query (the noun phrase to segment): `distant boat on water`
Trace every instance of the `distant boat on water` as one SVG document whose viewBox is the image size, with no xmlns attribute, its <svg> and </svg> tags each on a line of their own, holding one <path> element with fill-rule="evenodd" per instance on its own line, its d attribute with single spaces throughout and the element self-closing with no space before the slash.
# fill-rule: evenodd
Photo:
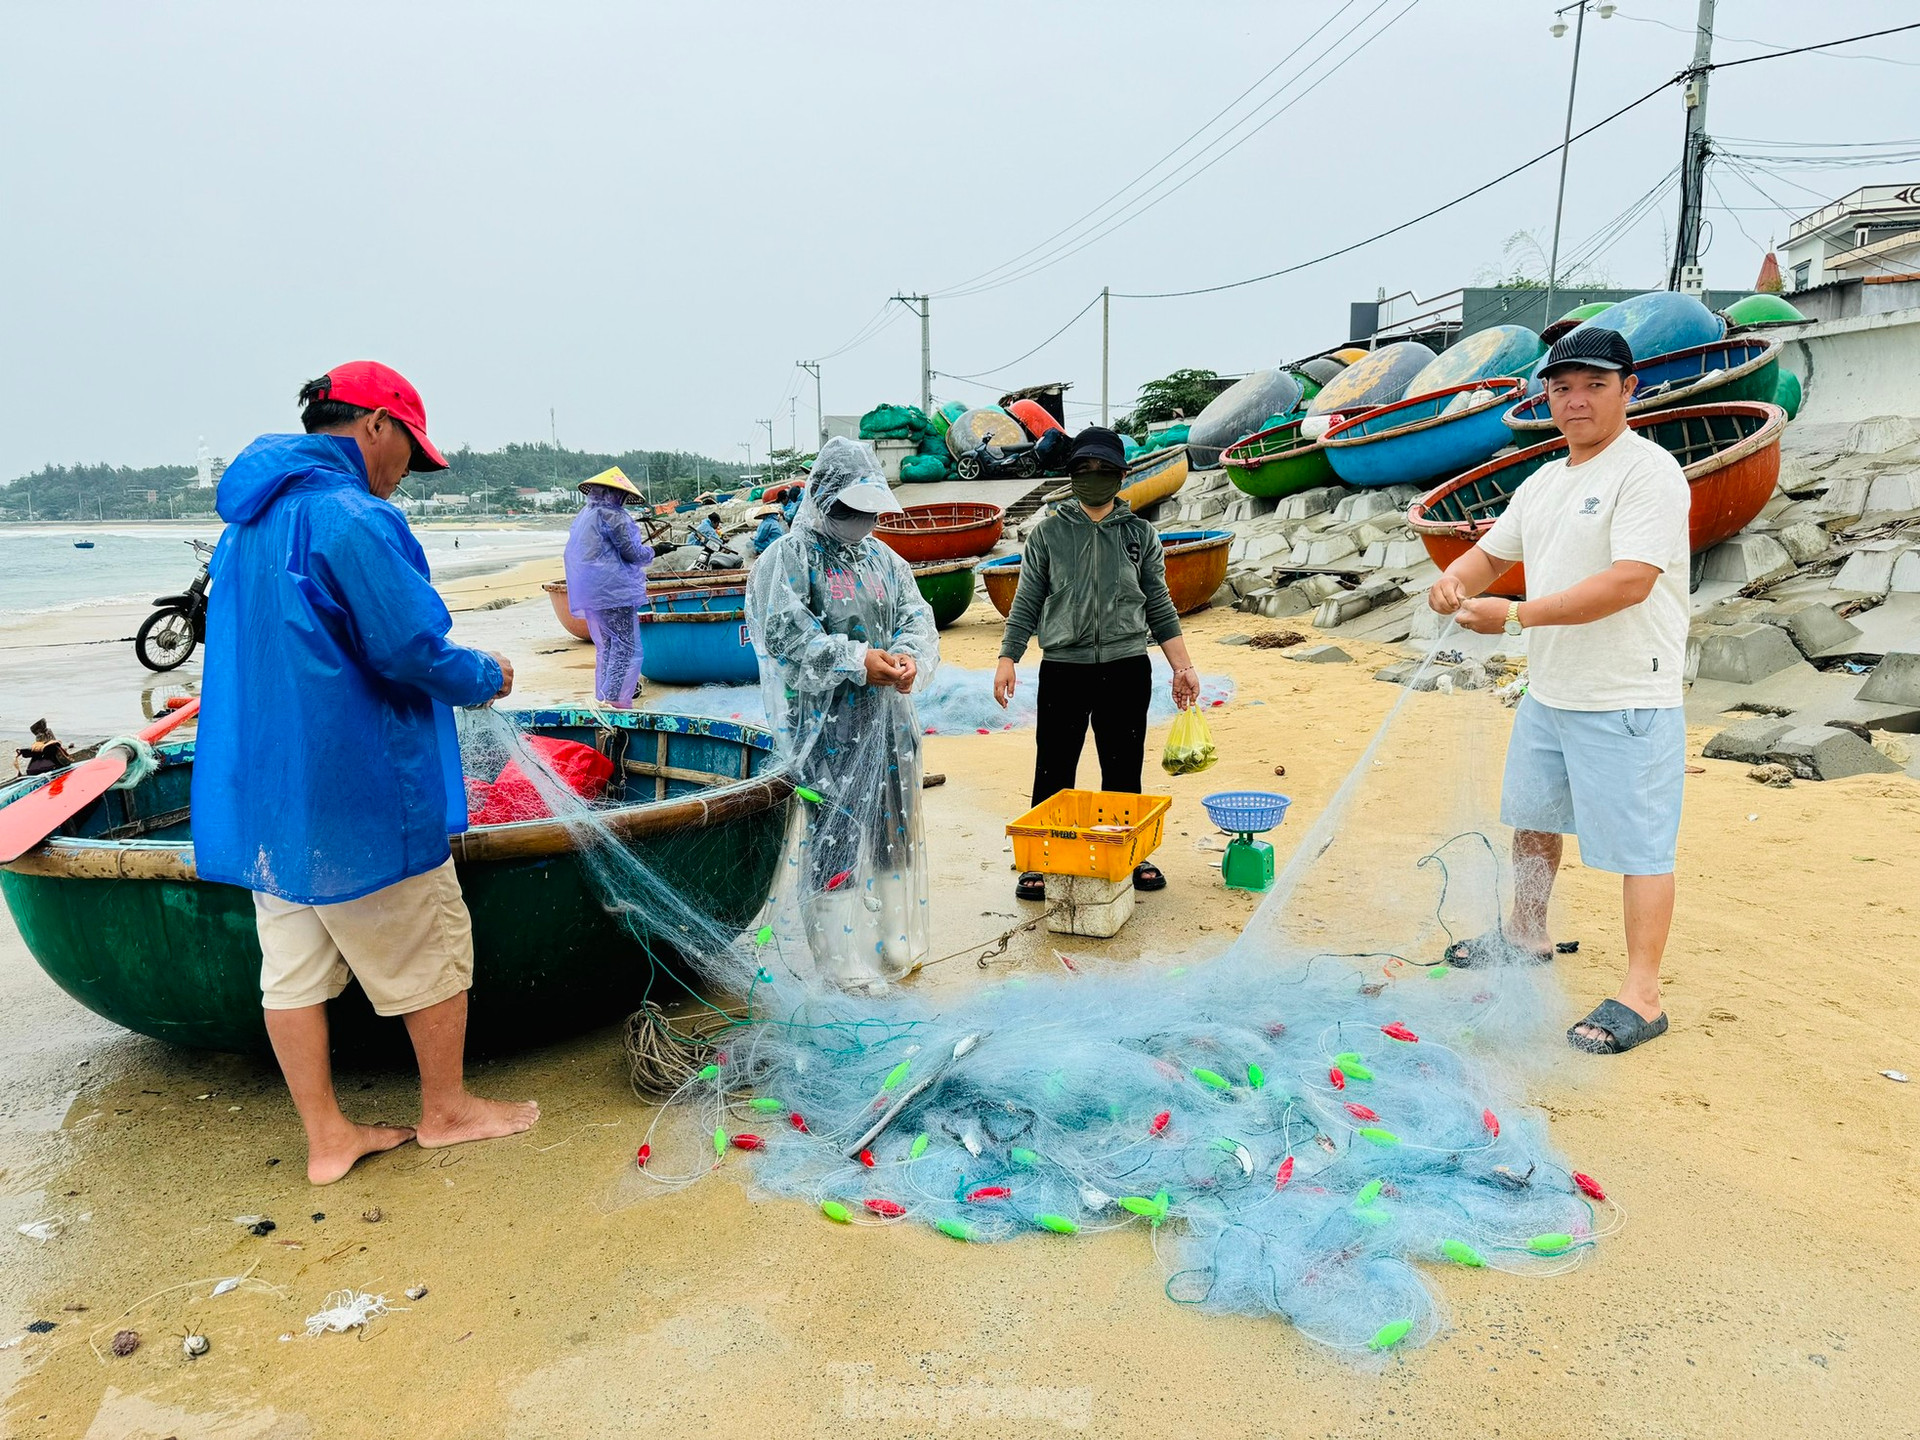
<svg viewBox="0 0 1920 1440">
<path fill-rule="evenodd" d="M 78 549 L 89 550 L 95 547 L 95 542 L 91 540 L 77 540 L 73 542 L 74 548 Z"/>
</svg>

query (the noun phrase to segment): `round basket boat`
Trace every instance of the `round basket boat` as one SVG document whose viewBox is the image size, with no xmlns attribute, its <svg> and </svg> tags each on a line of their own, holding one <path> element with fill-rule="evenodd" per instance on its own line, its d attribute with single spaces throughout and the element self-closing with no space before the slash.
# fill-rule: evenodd
<svg viewBox="0 0 1920 1440">
<path fill-rule="evenodd" d="M 997 505 L 975 502 L 947 502 L 907 507 L 904 511 L 879 517 L 873 535 L 912 564 L 963 559 L 988 553 L 1000 540 L 1004 524 L 1004 511 Z"/>
<path fill-rule="evenodd" d="M 1207 606 L 1225 579 L 1230 548 L 1235 536 L 1231 530 L 1207 530 L 1203 531 L 1168 531 L 1161 536 L 1169 594 L 1179 614 L 1187 614 Z M 976 567 L 993 605 L 1004 618 L 1010 615 L 1020 576 L 1021 555 L 999 557 Z"/>
<path fill-rule="evenodd" d="M 649 598 L 654 598 L 691 591 L 720 588 L 731 589 L 744 586 L 748 572 L 745 568 L 712 571 L 653 572 L 648 575 Z M 544 583 L 542 587 L 562 628 L 575 639 L 590 640 L 590 634 L 586 620 L 571 613 L 567 583 L 562 581 Z"/>
<path fill-rule="evenodd" d="M 741 685 L 757 682 L 759 672 L 746 621 L 743 588 L 733 587 L 723 589 L 689 590 L 651 597 L 639 613 L 642 676 L 653 682 L 686 685 Z"/>
<path fill-rule="evenodd" d="M 1277 498 L 1338 482 L 1321 441 L 1301 436 L 1302 417 L 1248 436 L 1229 447 L 1220 458 L 1232 484 L 1243 493 L 1262 498 Z"/>
<path fill-rule="evenodd" d="M 1180 445 L 1153 452 L 1135 461 L 1126 468 L 1123 487 L 1117 498 L 1125 500 L 1136 513 L 1148 506 L 1170 497 L 1182 487 L 1191 472 L 1187 447 Z"/>
<path fill-rule="evenodd" d="M 916 587 L 932 609 L 937 629 L 944 630 L 963 616 L 970 607 L 975 593 L 975 561 L 970 558 L 912 566 Z"/>
<path fill-rule="evenodd" d="M 1626 411 L 1630 418 L 1675 407 L 1743 401 L 1774 402 L 1778 387 L 1780 342 L 1752 336 L 1741 336 L 1652 357 L 1638 366 L 1636 392 Z M 1540 390 L 1509 408 L 1503 420 L 1515 443 L 1525 445 L 1544 440 L 1559 433 L 1551 417 L 1546 393 Z"/>
<path fill-rule="evenodd" d="M 261 959 L 250 892 L 199 878 L 191 832 L 192 742 L 160 746 L 157 772 L 130 791 L 108 791 L 43 845 L 0 869 L 0 890 L 27 947 L 51 979 L 86 1008 L 121 1026 L 169 1043 L 215 1051 L 266 1051 L 260 997 Z M 564 820 L 543 819 L 473 827 L 450 842 L 472 926 L 475 960 L 468 1034 L 469 1051 L 502 1053 L 609 1025 L 638 1008 L 662 972 L 674 976 L 673 996 L 700 981 L 662 934 L 641 943 L 608 909 L 583 852 L 593 842 Z M 771 734 L 757 727 L 699 717 L 561 709 L 504 712 L 529 733 L 593 745 L 615 763 L 600 819 L 649 874 L 703 912 L 744 930 L 763 907 L 780 864 L 793 782 L 771 757 Z M 406 1053 L 401 1021 L 376 1018 L 357 984 L 328 1005 L 336 1053 L 382 1058 Z M 0 807 L 39 786 L 39 777 L 0 788 Z"/>
<path fill-rule="evenodd" d="M 1681 465 L 1690 485 L 1689 549 L 1696 554 L 1733 536 L 1758 516 L 1777 486 L 1780 461 L 1779 442 L 1787 418 L 1780 406 L 1759 402 L 1733 402 L 1660 411 L 1630 419 L 1631 428 L 1669 451 Z M 1569 447 L 1562 437 L 1495 458 L 1445 482 L 1409 506 L 1406 522 L 1420 537 L 1434 563 L 1444 569 L 1486 534 L 1520 484 L 1547 462 L 1564 457 Z M 1525 599 L 1524 567 L 1515 565 L 1488 587 L 1489 595 Z"/>
<path fill-rule="evenodd" d="M 1374 489 L 1398 483 L 1420 484 L 1482 462 L 1511 441 L 1502 415 L 1525 390 L 1525 382 L 1515 378 L 1499 377 L 1454 385 L 1387 404 L 1331 427 L 1319 438 L 1334 472 L 1348 485 Z"/>
</svg>

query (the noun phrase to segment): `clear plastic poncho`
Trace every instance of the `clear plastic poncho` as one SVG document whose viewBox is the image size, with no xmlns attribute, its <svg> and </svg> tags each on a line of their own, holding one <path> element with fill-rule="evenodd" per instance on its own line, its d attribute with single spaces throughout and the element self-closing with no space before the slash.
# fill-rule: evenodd
<svg viewBox="0 0 1920 1440">
<path fill-rule="evenodd" d="M 847 988 L 867 988 L 902 977 L 927 953 L 929 934 L 928 882 L 921 814 L 920 729 L 911 695 L 867 682 L 866 659 L 872 647 L 911 658 L 916 664 L 915 692 L 927 686 L 939 661 L 935 622 L 906 562 L 871 536 L 849 545 L 836 540 L 825 528 L 826 511 L 849 485 L 868 478 L 886 482 L 870 447 L 834 437 L 820 451 L 792 531 L 773 543 L 748 574 L 746 611 L 777 751 L 793 765 L 796 782 L 821 797 L 797 805 L 787 873 L 821 977 Z"/>
<path fill-rule="evenodd" d="M 569 608 L 577 618 L 596 610 L 630 609 L 646 603 L 646 572 L 655 555 L 624 506 L 622 494 L 603 486 L 592 486 L 584 492 L 587 502 L 572 524 L 564 556 Z"/>
</svg>

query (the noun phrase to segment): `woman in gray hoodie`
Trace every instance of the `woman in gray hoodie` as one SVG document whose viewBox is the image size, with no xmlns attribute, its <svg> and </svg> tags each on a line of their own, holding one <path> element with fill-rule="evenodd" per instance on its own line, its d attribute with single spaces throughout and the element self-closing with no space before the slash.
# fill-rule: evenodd
<svg viewBox="0 0 1920 1440">
<path fill-rule="evenodd" d="M 1041 647 L 1033 805 L 1074 786 L 1087 730 L 1091 723 L 1105 792 L 1140 793 L 1151 686 L 1149 644 L 1159 644 L 1174 669 L 1172 688 L 1176 705 L 1183 707 L 1198 699 L 1199 685 L 1166 584 L 1163 552 L 1157 531 L 1116 497 L 1124 481 L 1124 448 L 1115 431 L 1092 426 L 1075 437 L 1068 467 L 1074 497 L 1058 505 L 1027 535 L 1020 577 L 995 673 L 995 698 L 1004 708 L 1016 689 L 1016 664 L 1035 637 Z M 1165 888 L 1163 874 L 1148 861 L 1134 868 L 1134 885 L 1142 891 Z M 1031 871 L 1021 875 L 1016 892 L 1019 899 L 1044 900 L 1044 879 Z"/>
</svg>

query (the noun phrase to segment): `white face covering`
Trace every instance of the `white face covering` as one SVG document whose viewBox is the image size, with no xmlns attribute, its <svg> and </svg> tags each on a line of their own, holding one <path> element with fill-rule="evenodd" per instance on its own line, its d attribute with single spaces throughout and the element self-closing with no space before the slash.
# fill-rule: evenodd
<svg viewBox="0 0 1920 1440">
<path fill-rule="evenodd" d="M 837 541 L 846 545 L 856 544 L 868 536 L 874 528 L 877 519 L 873 514 L 855 510 L 836 501 L 830 507 L 824 519 L 824 529 Z"/>
</svg>

